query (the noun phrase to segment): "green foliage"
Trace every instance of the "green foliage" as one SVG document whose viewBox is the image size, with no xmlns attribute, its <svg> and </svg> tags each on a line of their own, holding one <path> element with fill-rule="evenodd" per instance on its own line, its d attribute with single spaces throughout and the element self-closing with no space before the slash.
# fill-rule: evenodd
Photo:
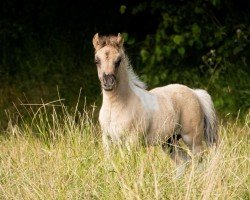
<svg viewBox="0 0 250 200">
<path fill-rule="evenodd" d="M 122 33 L 125 40 L 125 48 L 136 71 L 151 88 L 177 82 L 196 88 L 206 88 L 212 96 L 218 111 L 223 115 L 229 113 L 236 113 L 240 108 L 243 113 L 248 112 L 250 95 L 249 87 L 250 83 L 249 63 L 250 53 L 249 43 L 250 31 L 249 25 L 250 19 L 247 2 L 233 0 L 223 1 L 219 0 L 171 1 L 160 0 L 140 1 L 139 5 L 136 1 L 125 2 L 112 0 L 105 2 L 95 0 L 90 4 L 81 6 L 80 2 L 62 1 L 59 6 L 57 1 L 49 1 L 27 2 L 23 4 L 16 0 L 3 1 L 3 5 L 0 9 L 0 96 L 0 128 L 4 123 L 6 109 L 17 112 L 13 104 L 17 105 L 28 100 L 32 103 L 50 102 L 57 98 L 57 86 L 66 105 L 73 105 L 82 87 L 82 95 L 86 97 L 89 104 L 101 101 L 101 94 L 95 66 L 93 62 L 93 48 L 91 42 L 94 33 L 107 34 L 113 34 Z"/>
<path fill-rule="evenodd" d="M 171 2 L 165 3 L 160 0 L 153 0 L 149 2 L 140 4 L 134 11 L 140 12 L 144 12 L 148 9 L 161 16 L 159 22 L 158 27 L 155 33 L 147 36 L 141 49 L 141 56 L 143 64 L 146 66 L 143 70 L 143 78 L 152 87 L 178 82 L 194 87 L 200 87 L 208 90 L 214 98 L 217 109 L 225 113 L 230 112 L 236 113 L 239 108 L 246 112 L 249 107 L 249 87 L 250 83 L 249 78 L 250 32 L 250 28 L 249 24 L 250 18 L 246 13 L 239 14 L 237 9 L 233 8 L 235 1 L 224 3 L 219 0 L 203 1 L 198 0 L 194 1 L 176 2 Z M 231 12 L 224 11 L 226 7 Z M 242 19 L 237 18 L 240 15 Z"/>
<path fill-rule="evenodd" d="M 123 14 L 126 12 L 126 8 L 128 8 L 124 5 L 121 5 L 120 8 L 120 13 Z"/>
</svg>

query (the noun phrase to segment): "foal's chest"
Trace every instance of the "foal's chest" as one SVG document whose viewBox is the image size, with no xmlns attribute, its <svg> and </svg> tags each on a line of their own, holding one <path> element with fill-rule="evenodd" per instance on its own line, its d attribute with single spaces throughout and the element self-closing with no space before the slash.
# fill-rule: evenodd
<svg viewBox="0 0 250 200">
<path fill-rule="evenodd" d="M 116 132 L 121 131 L 125 129 L 128 129 L 132 120 L 131 115 L 129 118 L 128 112 L 125 110 L 117 110 L 115 109 L 102 107 L 100 111 L 99 117 L 99 121 L 104 132 Z"/>
<path fill-rule="evenodd" d="M 130 109 L 126 108 L 122 109 L 118 109 L 105 107 L 102 107 L 99 114 L 99 120 L 103 133 L 104 134 L 110 136 L 113 141 L 119 140 L 124 136 L 128 134 L 132 134 L 136 131 L 143 131 L 138 122 L 139 116 L 138 114 L 143 117 L 142 113 L 137 113 L 139 112 L 135 109 Z M 141 118 L 139 119 L 143 121 Z"/>
</svg>

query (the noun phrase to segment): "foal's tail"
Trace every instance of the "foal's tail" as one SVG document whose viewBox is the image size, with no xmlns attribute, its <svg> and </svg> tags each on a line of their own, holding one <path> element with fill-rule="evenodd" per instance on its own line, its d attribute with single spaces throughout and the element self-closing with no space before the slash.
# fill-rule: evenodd
<svg viewBox="0 0 250 200">
<path fill-rule="evenodd" d="M 200 103 L 205 116 L 205 120 L 204 118 L 205 123 L 205 127 L 204 136 L 206 144 L 210 146 L 217 143 L 218 139 L 217 130 L 217 119 L 213 103 L 211 97 L 205 90 L 198 89 L 194 90 L 194 91 L 198 97 Z"/>
</svg>

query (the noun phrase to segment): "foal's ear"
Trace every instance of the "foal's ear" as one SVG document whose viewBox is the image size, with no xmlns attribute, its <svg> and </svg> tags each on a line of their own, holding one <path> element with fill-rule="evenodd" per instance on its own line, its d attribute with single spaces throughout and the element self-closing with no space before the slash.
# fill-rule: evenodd
<svg viewBox="0 0 250 200">
<path fill-rule="evenodd" d="M 117 38 L 117 43 L 120 48 L 123 46 L 124 40 L 121 34 L 119 32 Z"/>
<path fill-rule="evenodd" d="M 100 34 L 96 33 L 93 38 L 92 42 L 95 49 L 97 49 L 97 48 L 99 45 L 99 35 Z"/>
</svg>

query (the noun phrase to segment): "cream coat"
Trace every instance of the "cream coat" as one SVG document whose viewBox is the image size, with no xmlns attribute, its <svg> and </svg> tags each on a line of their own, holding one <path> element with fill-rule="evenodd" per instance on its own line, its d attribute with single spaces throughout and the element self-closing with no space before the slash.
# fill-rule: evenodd
<svg viewBox="0 0 250 200">
<path fill-rule="evenodd" d="M 104 146 L 108 151 L 110 143 L 123 144 L 130 146 L 137 144 L 140 140 L 145 142 L 148 145 L 152 145 L 163 144 L 170 139 L 179 134 L 187 146 L 195 153 L 200 152 L 202 148 L 202 140 L 204 139 L 209 145 L 217 141 L 216 125 L 216 118 L 213 104 L 210 95 L 204 90 L 195 90 L 179 84 L 173 84 L 147 91 L 145 88 L 145 84 L 141 82 L 135 74 L 124 51 L 123 44 L 123 40 L 121 36 L 109 36 L 99 37 L 97 33 L 93 39 L 93 43 L 95 50 L 95 58 L 97 61 L 98 74 L 103 89 L 103 73 L 116 76 L 116 83 L 112 91 L 108 91 L 102 89 L 103 99 L 103 103 L 99 115 L 99 120 L 103 134 L 103 142 Z M 118 67 L 114 65 L 119 58 L 121 61 Z"/>
</svg>

